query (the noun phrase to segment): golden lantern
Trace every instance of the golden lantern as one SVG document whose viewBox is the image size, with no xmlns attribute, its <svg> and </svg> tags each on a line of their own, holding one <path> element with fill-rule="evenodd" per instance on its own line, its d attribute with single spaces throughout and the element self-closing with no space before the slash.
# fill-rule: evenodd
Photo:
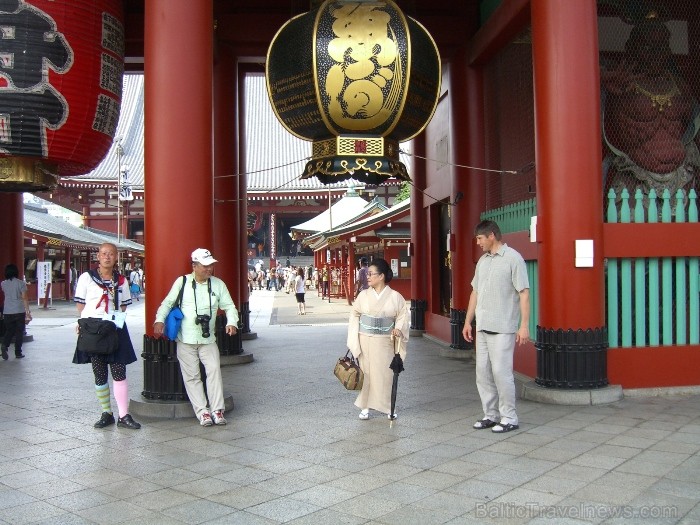
<svg viewBox="0 0 700 525">
<path fill-rule="evenodd" d="M 302 178 L 317 177 L 323 184 L 351 178 L 376 185 L 389 178 L 409 179 L 406 167 L 399 161 L 399 143 L 411 139 L 422 131 L 433 115 L 439 97 L 441 73 L 439 54 L 433 39 L 423 26 L 403 13 L 392 0 L 325 0 L 319 8 L 289 20 L 274 37 L 267 54 L 266 71 L 268 94 L 277 117 L 288 131 L 300 138 L 312 141 L 312 159 L 307 164 Z"/>
</svg>

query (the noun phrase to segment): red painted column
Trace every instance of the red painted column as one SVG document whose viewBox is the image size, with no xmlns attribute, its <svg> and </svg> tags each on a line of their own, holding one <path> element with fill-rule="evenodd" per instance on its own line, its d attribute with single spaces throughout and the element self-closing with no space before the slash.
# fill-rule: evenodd
<svg viewBox="0 0 700 525">
<path fill-rule="evenodd" d="M 353 242 L 348 242 L 347 265 L 348 272 L 347 277 L 347 291 L 348 296 L 347 298 L 349 306 L 352 304 L 355 296 L 355 270 L 356 266 L 355 261 L 355 247 Z"/>
<path fill-rule="evenodd" d="M 411 319 L 410 328 L 414 330 L 425 330 L 425 315 L 427 308 L 427 277 L 429 273 L 427 265 L 427 252 L 425 248 L 427 235 L 427 222 L 422 191 L 426 189 L 426 137 L 424 131 L 413 140 L 413 162 L 411 194 L 411 213 L 410 217 L 411 229 Z"/>
<path fill-rule="evenodd" d="M 451 202 L 456 204 L 451 207 L 451 230 L 453 242 L 451 258 L 452 274 L 452 302 L 450 311 L 451 347 L 457 349 L 465 349 L 469 347 L 461 334 L 471 291 L 467 280 L 454 277 L 466 274 L 473 266 L 472 256 L 473 238 L 469 203 L 464 197 L 469 194 L 470 179 L 473 175 L 472 171 L 456 166 L 470 164 L 469 151 L 467 147 L 469 135 L 466 48 L 461 47 L 450 62 L 449 77 L 450 125 L 450 153 L 452 180 Z"/>
<path fill-rule="evenodd" d="M 468 95 L 467 103 L 468 115 L 467 119 L 468 127 L 467 153 L 468 165 L 480 167 L 486 166 L 484 131 L 485 127 L 483 70 L 479 67 L 468 67 L 466 73 L 466 88 Z M 469 239 L 468 258 L 465 262 L 467 275 L 473 275 L 478 259 L 482 256 L 482 251 L 475 242 L 474 229 L 479 222 L 481 213 L 485 208 L 485 172 L 474 170 L 464 170 L 468 176 L 463 199 L 466 209 L 464 222 L 455 224 L 458 243 L 463 239 Z M 471 288 L 467 282 L 468 295 L 471 293 Z M 463 204 L 459 202 L 457 207 Z"/>
<path fill-rule="evenodd" d="M 13 192 L 0 192 L 0 225 L 2 225 L 2 240 L 0 243 L 0 271 L 4 272 L 4 266 L 11 263 L 18 266 L 20 277 L 24 277 L 24 244 L 23 240 L 24 230 L 23 222 L 24 218 L 23 196 L 21 192 L 17 193 Z"/>
<path fill-rule="evenodd" d="M 451 232 L 455 241 L 452 251 L 452 268 L 467 269 L 471 266 L 471 249 L 473 242 L 473 235 L 457 235 L 473 229 L 473 225 L 469 225 L 468 206 L 465 197 L 468 192 L 468 183 L 473 172 L 455 165 L 468 165 L 470 161 L 467 148 L 468 128 L 468 95 L 466 81 L 466 59 L 463 47 L 456 54 L 449 66 L 450 128 L 450 159 L 453 165 L 451 169 L 452 183 L 451 202 L 456 203 L 451 209 Z M 470 291 L 463 281 L 453 279 L 452 304 L 453 309 L 466 310 L 468 303 Z"/>
<path fill-rule="evenodd" d="M 536 347 L 538 351 L 538 383 L 547 386 L 570 386 L 547 381 L 548 369 L 542 370 L 548 352 L 554 353 L 554 345 L 547 345 L 548 338 L 555 337 L 558 330 L 596 329 L 595 344 L 608 345 L 601 333 L 604 325 L 604 277 L 602 239 L 602 198 L 599 69 L 599 61 L 596 0 L 531 0 L 532 19 L 536 146 L 538 223 L 537 236 L 541 246 L 539 252 L 539 322 Z M 575 267 L 575 240 L 593 240 L 593 267 Z M 563 352 L 576 343 L 564 338 L 561 345 Z M 603 377 L 590 386 L 605 386 L 607 378 Z M 604 362 L 601 373 L 605 376 Z"/>
<path fill-rule="evenodd" d="M 542 243 L 539 260 L 540 288 L 540 325 L 548 327 L 581 328 L 595 327 L 604 325 L 602 234 L 602 194 L 599 86 L 596 4 L 595 0 L 532 0 L 532 13 L 535 104 L 538 219 L 537 240 Z M 575 268 L 575 239 L 594 239 L 594 268 Z"/>
<path fill-rule="evenodd" d="M 190 271 L 189 259 L 191 251 L 199 247 L 209 248 L 213 246 L 212 88 L 213 14 L 212 0 L 199 0 L 194 10 L 190 0 L 149 0 L 145 5 L 145 170 L 147 174 L 145 184 L 146 213 L 145 220 L 146 259 L 148 264 L 148 293 L 146 297 L 146 329 L 150 333 L 156 309 L 179 274 Z"/>
<path fill-rule="evenodd" d="M 214 109 L 213 113 L 214 125 L 214 227 L 213 252 L 218 261 L 215 274 L 225 282 L 237 307 L 241 304 L 240 287 L 240 238 L 245 232 L 239 227 L 237 162 L 236 105 L 236 62 L 228 46 L 220 45 L 218 50 L 213 72 L 214 92 Z"/>
<path fill-rule="evenodd" d="M 244 339 L 254 339 L 258 335 L 250 330 L 250 313 L 249 300 L 250 292 L 247 285 L 248 263 L 247 250 L 248 246 L 247 223 L 248 207 L 247 184 L 245 149 L 242 144 L 246 144 L 244 104 L 245 95 L 244 91 L 245 76 L 238 66 L 237 81 L 233 87 L 236 93 L 236 99 L 238 103 L 237 119 L 238 124 L 237 131 L 237 139 L 242 135 L 244 139 L 239 141 L 238 170 L 239 175 L 237 179 L 238 213 L 238 227 L 241 234 L 239 241 L 239 275 L 241 280 L 240 289 L 240 309 L 243 326 L 242 330 Z"/>
</svg>

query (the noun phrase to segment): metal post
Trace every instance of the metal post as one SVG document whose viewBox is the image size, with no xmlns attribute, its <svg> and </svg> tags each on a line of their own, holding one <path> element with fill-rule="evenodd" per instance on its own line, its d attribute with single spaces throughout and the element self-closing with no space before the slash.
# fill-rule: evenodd
<svg viewBox="0 0 700 525">
<path fill-rule="evenodd" d="M 116 152 L 118 160 L 117 194 L 117 245 L 117 266 L 120 272 L 124 270 L 121 267 L 121 253 L 119 247 L 121 240 L 121 187 L 122 169 L 121 164 L 124 151 L 121 142 L 121 138 L 117 138 L 117 143 Z"/>
</svg>

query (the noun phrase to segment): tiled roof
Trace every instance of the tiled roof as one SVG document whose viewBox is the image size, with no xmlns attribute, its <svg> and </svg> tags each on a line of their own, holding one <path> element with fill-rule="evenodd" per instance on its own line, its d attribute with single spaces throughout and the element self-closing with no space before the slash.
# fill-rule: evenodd
<svg viewBox="0 0 700 525">
<path fill-rule="evenodd" d="M 398 228 L 384 229 L 388 223 L 406 218 L 410 213 L 410 199 L 406 199 L 391 207 L 380 212 L 361 219 L 356 221 L 352 221 L 331 230 L 318 231 L 305 239 L 305 243 L 311 246 L 315 251 L 325 245 L 329 237 L 342 237 L 350 234 L 355 235 L 374 230 L 377 235 L 381 237 L 396 238 L 406 238 L 406 232 L 409 232 L 408 238 L 410 238 L 410 226 L 408 229 L 399 227 Z M 379 234 L 379 229 L 382 229 L 382 235 Z"/>
<path fill-rule="evenodd" d="M 366 201 L 353 191 L 348 191 L 345 196 L 332 205 L 330 210 L 327 209 L 313 218 L 303 223 L 292 227 L 291 230 L 294 232 L 316 234 L 314 233 L 325 231 L 332 227 L 334 229 L 366 215 L 376 209 L 382 210 L 387 208 L 376 199 L 370 202 Z"/>
<path fill-rule="evenodd" d="M 123 238 L 119 243 L 115 234 L 92 228 L 79 228 L 59 218 L 49 214 L 45 208 L 25 203 L 24 210 L 24 231 L 59 241 L 59 245 L 80 248 L 92 247 L 97 248 L 101 243 L 110 242 L 116 245 L 121 250 L 130 250 L 143 254 L 145 246 Z"/>
<path fill-rule="evenodd" d="M 84 175 L 73 177 L 61 178 L 62 182 L 68 184 L 78 182 L 94 185 L 102 185 L 115 186 L 119 171 L 119 161 L 117 153 L 118 141 L 120 137 L 123 150 L 121 161 L 122 167 L 126 167 L 128 171 L 128 178 L 133 191 L 143 191 L 144 185 L 144 79 L 143 75 L 135 75 L 126 74 L 123 80 L 123 89 L 121 110 L 114 141 L 107 154 L 100 164 L 92 171 Z"/>
</svg>

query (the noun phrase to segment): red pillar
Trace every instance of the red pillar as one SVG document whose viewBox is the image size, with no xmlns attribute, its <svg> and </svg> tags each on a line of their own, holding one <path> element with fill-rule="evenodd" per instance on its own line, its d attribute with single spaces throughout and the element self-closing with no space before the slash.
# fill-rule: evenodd
<svg viewBox="0 0 700 525">
<path fill-rule="evenodd" d="M 240 289 L 240 304 L 243 337 L 250 340 L 258 336 L 250 330 L 250 316 L 249 299 L 250 291 L 247 285 L 248 263 L 247 249 L 248 245 L 247 224 L 248 206 L 246 164 L 245 150 L 243 146 L 246 142 L 244 98 L 245 74 L 238 68 L 235 87 L 238 104 L 237 119 L 238 117 L 237 137 L 243 136 L 243 140 L 238 142 L 239 146 L 238 164 L 237 193 L 239 206 L 238 213 L 239 230 L 241 234 L 239 241 L 239 275 L 241 280 Z"/>
<path fill-rule="evenodd" d="M 348 296 L 347 298 L 349 306 L 352 304 L 355 296 L 355 266 L 356 268 L 355 259 L 355 250 L 354 244 L 351 240 L 348 245 L 347 264 L 348 271 L 347 278 L 347 291 Z"/>
<path fill-rule="evenodd" d="M 585 328 L 604 325 L 602 234 L 602 194 L 599 87 L 596 4 L 595 0 L 532 0 L 533 52 L 535 85 L 536 151 L 538 202 L 538 241 L 542 243 L 539 259 L 540 287 L 540 325 L 548 327 Z M 574 239 L 594 239 L 594 268 L 575 268 Z"/>
<path fill-rule="evenodd" d="M 472 254 L 473 237 L 471 233 L 474 225 L 469 223 L 471 219 L 468 201 L 464 197 L 469 194 L 469 182 L 473 172 L 456 165 L 469 165 L 469 152 L 467 148 L 469 131 L 466 54 L 465 49 L 461 47 L 450 62 L 449 77 L 450 117 L 450 148 L 452 167 L 452 184 L 451 201 L 456 204 L 451 208 L 451 230 L 453 242 L 451 263 L 453 271 L 452 288 L 452 303 L 450 311 L 451 347 L 458 349 L 467 349 L 467 343 L 461 335 L 471 290 L 466 279 L 454 279 L 455 275 L 464 275 L 473 267 Z"/>
<path fill-rule="evenodd" d="M 604 275 L 602 251 L 602 198 L 599 69 L 599 61 L 596 0 L 531 0 L 532 22 L 535 111 L 538 218 L 537 239 L 541 244 L 539 252 L 539 323 L 537 335 L 538 361 L 538 383 L 553 387 L 558 385 L 541 382 L 540 358 L 548 349 L 546 342 L 551 333 L 560 330 L 593 329 L 597 335 L 595 343 L 608 346 L 601 333 L 604 322 Z M 593 240 L 594 259 L 592 267 L 575 267 L 575 240 Z M 564 338 L 562 348 L 575 343 Z"/>
<path fill-rule="evenodd" d="M 0 268 L 3 273 L 5 265 L 12 263 L 18 266 L 20 277 L 24 277 L 24 247 L 23 236 L 24 232 L 23 223 L 23 198 L 22 193 L 8 192 L 0 192 L 0 223 L 2 226 L 2 240 L 0 243 Z"/>
<path fill-rule="evenodd" d="M 411 225 L 411 319 L 410 328 L 414 330 L 425 330 L 425 315 L 427 308 L 427 277 L 428 273 L 427 262 L 427 251 L 425 247 L 427 235 L 427 223 L 422 191 L 426 189 L 426 137 L 424 131 L 413 140 L 413 150 L 414 154 L 412 166 L 411 207 L 410 221 Z"/>
<path fill-rule="evenodd" d="M 218 261 L 215 274 L 225 282 L 236 305 L 240 307 L 240 238 L 244 230 L 239 227 L 237 162 L 236 107 L 236 74 L 235 59 L 228 47 L 223 45 L 218 48 L 217 59 L 214 65 L 214 110 L 213 114 L 214 122 L 214 227 L 213 252 Z"/>
<path fill-rule="evenodd" d="M 213 0 L 200 0 L 194 10 L 190 0 L 149 0 L 145 5 L 145 133 L 146 209 L 145 224 L 146 258 L 149 268 L 146 301 L 146 326 L 149 333 L 158 306 L 179 274 L 190 271 L 189 257 L 192 250 L 199 247 L 209 248 L 213 246 L 212 111 Z"/>
<path fill-rule="evenodd" d="M 479 67 L 468 67 L 466 73 L 467 107 L 468 139 L 466 144 L 468 165 L 475 166 L 485 166 L 486 162 L 484 134 L 485 124 L 484 107 L 483 103 L 484 97 L 483 70 Z M 468 256 L 465 267 L 468 275 L 473 275 L 478 259 L 482 256 L 482 251 L 475 242 L 474 228 L 480 221 L 480 216 L 485 207 L 485 173 L 475 170 L 465 170 L 468 176 L 463 199 L 466 209 L 464 222 L 456 224 L 458 243 L 463 239 L 469 239 Z M 467 284 L 468 294 L 471 294 L 471 287 Z"/>
</svg>

